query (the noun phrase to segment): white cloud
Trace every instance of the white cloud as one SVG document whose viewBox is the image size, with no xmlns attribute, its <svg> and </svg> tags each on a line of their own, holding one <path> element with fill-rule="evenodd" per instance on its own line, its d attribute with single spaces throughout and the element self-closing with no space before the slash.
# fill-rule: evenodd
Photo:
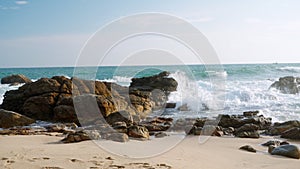
<svg viewBox="0 0 300 169">
<path fill-rule="evenodd" d="M 28 1 L 23 0 L 19 0 L 14 2 L 18 5 L 23 5 L 28 4 Z"/>
</svg>

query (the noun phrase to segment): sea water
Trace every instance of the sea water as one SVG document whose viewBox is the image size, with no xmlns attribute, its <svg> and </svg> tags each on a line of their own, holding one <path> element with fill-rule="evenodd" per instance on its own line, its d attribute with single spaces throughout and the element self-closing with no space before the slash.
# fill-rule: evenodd
<svg viewBox="0 0 300 169">
<path fill-rule="evenodd" d="M 300 77 L 300 64 L 229 64 L 227 65 L 213 65 L 212 67 L 205 65 L 195 65 L 155 66 L 128 66 L 122 67 L 114 66 L 92 67 L 82 67 L 78 68 L 72 67 L 31 68 L 0 68 L 0 78 L 13 74 L 23 74 L 34 81 L 42 77 L 63 76 L 72 77 L 74 76 L 94 80 L 114 82 L 125 86 L 129 85 L 133 77 L 144 77 L 154 75 L 165 70 L 171 72 L 170 77 L 173 77 L 178 83 L 178 91 L 170 93 L 168 102 L 176 102 L 178 107 L 185 104 L 189 107 L 189 112 L 172 111 L 174 116 L 184 116 L 188 115 L 195 116 L 204 116 L 222 114 L 240 114 L 245 111 L 259 110 L 261 114 L 270 117 L 275 121 L 300 120 L 300 94 L 283 94 L 275 89 L 269 88 L 271 84 L 281 77 L 288 76 L 293 76 Z M 11 86 L 0 84 L 0 103 L 2 103 L 5 91 L 16 89 L 21 86 Z"/>
</svg>

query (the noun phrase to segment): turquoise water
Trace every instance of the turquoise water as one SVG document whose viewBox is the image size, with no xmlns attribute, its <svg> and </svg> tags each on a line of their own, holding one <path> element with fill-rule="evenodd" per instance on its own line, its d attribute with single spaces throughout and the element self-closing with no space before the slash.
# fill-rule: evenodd
<svg viewBox="0 0 300 169">
<path fill-rule="evenodd" d="M 235 114 L 250 110 L 260 110 L 262 114 L 273 117 L 274 121 L 283 121 L 292 119 L 296 119 L 300 120 L 300 95 L 292 95 L 282 94 L 273 89 L 269 89 L 269 86 L 280 77 L 287 76 L 296 76 L 300 77 L 300 64 L 233 64 L 229 65 L 214 65 L 206 66 L 202 65 L 176 66 L 132 66 L 122 67 L 110 66 L 95 68 L 97 67 L 79 67 L 81 68 L 67 67 L 39 68 L 0 68 L 0 78 L 13 74 L 23 74 L 32 79 L 36 80 L 42 77 L 50 77 L 60 75 L 71 77 L 75 76 L 87 79 L 93 79 L 114 82 L 124 85 L 129 85 L 132 77 L 143 77 L 156 74 L 163 70 L 172 72 L 170 76 L 174 78 L 179 82 L 178 91 L 170 94 L 169 101 L 176 102 L 178 106 L 187 103 L 193 114 L 200 115 L 215 114 L 222 113 Z M 11 87 L 7 85 L 0 85 L 0 102 L 2 102 L 3 94 L 8 90 L 16 89 L 18 87 Z"/>
</svg>

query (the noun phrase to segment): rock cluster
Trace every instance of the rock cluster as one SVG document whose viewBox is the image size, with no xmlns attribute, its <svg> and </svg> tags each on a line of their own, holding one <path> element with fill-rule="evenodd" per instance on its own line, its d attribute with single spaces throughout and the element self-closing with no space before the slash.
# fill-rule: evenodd
<svg viewBox="0 0 300 169">
<path fill-rule="evenodd" d="M 25 84 L 17 90 L 12 90 L 5 93 L 3 102 L 0 108 L 4 109 L 14 111 L 33 119 L 38 120 L 42 120 L 56 122 L 74 122 L 80 125 L 86 125 L 98 123 L 111 114 L 120 111 L 126 111 L 133 115 L 137 115 L 136 120 L 148 114 L 157 107 L 159 107 L 162 100 L 167 100 L 165 95 L 177 89 L 177 83 L 173 78 L 169 78 L 167 72 L 163 72 L 157 75 L 149 77 L 145 77 L 140 79 L 134 78 L 132 83 L 129 88 L 120 86 L 116 84 L 106 82 L 82 80 L 77 78 L 70 79 L 62 76 L 57 76 L 50 78 L 42 78 L 34 82 Z M 156 91 L 163 91 L 161 93 Z"/>
<path fill-rule="evenodd" d="M 275 88 L 279 90 L 281 92 L 285 94 L 296 94 L 300 92 L 300 79 L 299 77 L 287 76 L 286 77 L 282 77 L 279 79 L 280 80 L 275 82 L 269 87 L 271 88 Z"/>
</svg>

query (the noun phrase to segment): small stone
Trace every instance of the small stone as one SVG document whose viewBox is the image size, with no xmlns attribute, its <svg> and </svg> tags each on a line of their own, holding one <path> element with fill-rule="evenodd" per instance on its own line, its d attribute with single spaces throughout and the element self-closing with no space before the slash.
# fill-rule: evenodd
<svg viewBox="0 0 300 169">
<path fill-rule="evenodd" d="M 163 132 L 159 132 L 155 134 L 155 137 L 158 138 L 162 138 L 167 136 L 169 135 Z"/>
<path fill-rule="evenodd" d="M 271 140 L 269 141 L 260 145 L 264 146 L 268 146 L 272 145 L 277 146 L 280 144 L 280 141 L 276 140 Z"/>
<path fill-rule="evenodd" d="M 255 149 L 249 145 L 246 145 L 241 147 L 238 149 L 244 150 L 250 152 L 256 153 L 256 149 Z"/>
</svg>

